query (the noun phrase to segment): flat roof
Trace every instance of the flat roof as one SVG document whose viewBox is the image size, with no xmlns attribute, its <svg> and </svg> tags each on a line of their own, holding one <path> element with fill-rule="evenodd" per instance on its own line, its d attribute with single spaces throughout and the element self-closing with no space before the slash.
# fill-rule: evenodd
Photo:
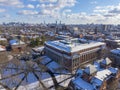
<svg viewBox="0 0 120 90">
<path fill-rule="evenodd" d="M 69 52 L 74 52 L 85 49 L 97 46 L 104 45 L 106 44 L 102 42 L 100 42 L 89 40 L 77 38 L 73 38 L 75 39 L 64 40 L 50 41 L 45 42 L 45 44 L 52 47 L 62 51 Z"/>
</svg>

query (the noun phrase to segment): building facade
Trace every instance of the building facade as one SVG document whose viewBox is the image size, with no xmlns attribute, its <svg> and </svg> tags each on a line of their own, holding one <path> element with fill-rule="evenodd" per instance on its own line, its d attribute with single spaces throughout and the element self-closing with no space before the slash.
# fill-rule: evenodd
<svg viewBox="0 0 120 90">
<path fill-rule="evenodd" d="M 93 61 L 99 57 L 102 52 L 105 48 L 105 43 L 97 42 L 84 39 L 75 38 L 73 39 L 67 40 L 51 41 L 45 42 L 45 51 L 46 55 L 61 65 L 67 69 L 72 72 L 73 71 L 74 71 L 80 67 L 82 65 L 89 62 Z"/>
<path fill-rule="evenodd" d="M 114 49 L 109 52 L 111 52 L 110 55 L 111 59 L 113 62 L 114 66 L 119 66 L 120 68 L 120 48 L 116 48 L 118 49 Z"/>
<path fill-rule="evenodd" d="M 106 39 L 105 41 L 107 46 L 110 48 L 114 49 L 118 47 L 120 47 L 120 40 L 119 39 L 115 39 L 111 40 L 112 39 Z"/>
</svg>

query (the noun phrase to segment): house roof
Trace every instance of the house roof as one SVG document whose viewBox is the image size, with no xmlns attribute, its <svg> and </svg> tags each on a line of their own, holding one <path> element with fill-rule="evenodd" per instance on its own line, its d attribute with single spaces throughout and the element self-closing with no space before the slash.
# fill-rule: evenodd
<svg viewBox="0 0 120 90">
<path fill-rule="evenodd" d="M 103 69 L 105 70 L 99 71 L 97 72 L 95 77 L 100 80 L 103 81 L 105 80 L 103 79 L 105 79 L 113 73 L 109 70 L 107 69 Z"/>
<path fill-rule="evenodd" d="M 60 69 L 62 66 L 57 63 L 49 58 L 50 57 L 44 56 L 42 56 L 39 58 L 42 64 L 45 65 L 46 65 L 46 67 L 50 69 L 53 73 L 58 73 L 58 74 L 54 74 L 58 82 L 59 82 L 64 79 L 68 79 L 66 78 L 71 77 L 70 75 L 66 75 L 66 74 L 70 74 L 68 73 L 70 72 L 65 69 Z M 34 90 L 38 85 L 39 88 L 39 82 L 36 78 L 33 73 L 29 73 L 27 76 L 27 80 L 28 78 L 27 83 L 26 80 L 22 83 L 21 82 L 20 88 L 21 86 L 23 87 L 17 90 L 27 90 L 25 89 L 30 90 Z M 53 85 L 51 75 L 50 77 L 49 73 L 42 71 L 44 72 L 36 72 L 37 75 L 40 75 L 41 79 L 47 86 L 45 87 L 49 87 Z M 8 71 L 4 71 L 6 72 L 2 73 L 2 76 L 5 76 L 11 72 Z M 41 71 L 41 67 L 40 69 L 37 64 L 34 64 L 34 66 L 35 66 L 37 70 Z M 19 76 L 17 77 L 21 79 L 22 77 L 21 76 L 25 74 L 19 74 L 21 75 L 17 75 Z M 59 84 L 62 86 L 66 85 L 64 83 L 64 82 Z M 24 64 L 27 62 L 22 61 L 22 64 Z M 15 72 L 16 71 L 12 72 L 15 73 Z M 60 72 L 62 74 L 59 74 Z M 8 81 L 7 79 L 6 82 Z M 68 80 L 67 82 L 69 83 Z M 24 83 L 25 81 L 26 83 Z M 41 90 L 40 88 L 39 90 Z M 34 89 L 33 88 L 34 86 Z"/>
<path fill-rule="evenodd" d="M 11 40 L 9 41 L 10 45 L 14 45 L 25 44 L 25 43 L 16 39 Z"/>
<path fill-rule="evenodd" d="M 111 50 L 111 53 L 115 54 L 120 55 L 120 48 L 115 49 Z"/>
<path fill-rule="evenodd" d="M 104 59 L 103 59 L 101 63 L 107 65 L 111 64 L 112 62 L 108 57 Z"/>
<path fill-rule="evenodd" d="M 89 66 L 84 69 L 84 72 L 90 75 L 96 72 L 97 72 L 97 70 L 95 66 L 90 64 Z"/>
<path fill-rule="evenodd" d="M 74 81 L 73 79 L 74 86 L 75 84 L 77 88 L 81 90 L 81 89 L 84 90 L 94 90 L 94 89 L 93 85 L 85 81 L 81 78 L 77 77 Z"/>
</svg>

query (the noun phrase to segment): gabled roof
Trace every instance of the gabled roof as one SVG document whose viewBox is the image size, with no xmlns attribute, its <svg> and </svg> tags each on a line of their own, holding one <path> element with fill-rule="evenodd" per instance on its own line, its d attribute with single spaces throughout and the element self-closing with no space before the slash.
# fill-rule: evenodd
<svg viewBox="0 0 120 90">
<path fill-rule="evenodd" d="M 103 59 L 101 63 L 107 65 L 111 64 L 112 62 L 108 57 L 104 59 Z"/>
<path fill-rule="evenodd" d="M 84 72 L 90 75 L 96 72 L 97 72 L 97 70 L 95 66 L 90 64 L 89 66 L 84 69 Z"/>
</svg>

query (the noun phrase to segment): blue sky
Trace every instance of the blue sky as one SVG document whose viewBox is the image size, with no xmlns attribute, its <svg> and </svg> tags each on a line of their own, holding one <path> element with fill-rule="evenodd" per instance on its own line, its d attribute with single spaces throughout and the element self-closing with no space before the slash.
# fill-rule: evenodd
<svg viewBox="0 0 120 90">
<path fill-rule="evenodd" d="M 107 24 L 119 24 L 120 22 L 120 0 L 0 0 L 0 23 L 5 22 L 18 22 L 37 23 L 43 23 L 44 21 L 47 23 L 53 23 L 57 20 L 58 21 L 62 21 L 62 23 L 71 24 L 84 24 L 88 23 Z"/>
</svg>

